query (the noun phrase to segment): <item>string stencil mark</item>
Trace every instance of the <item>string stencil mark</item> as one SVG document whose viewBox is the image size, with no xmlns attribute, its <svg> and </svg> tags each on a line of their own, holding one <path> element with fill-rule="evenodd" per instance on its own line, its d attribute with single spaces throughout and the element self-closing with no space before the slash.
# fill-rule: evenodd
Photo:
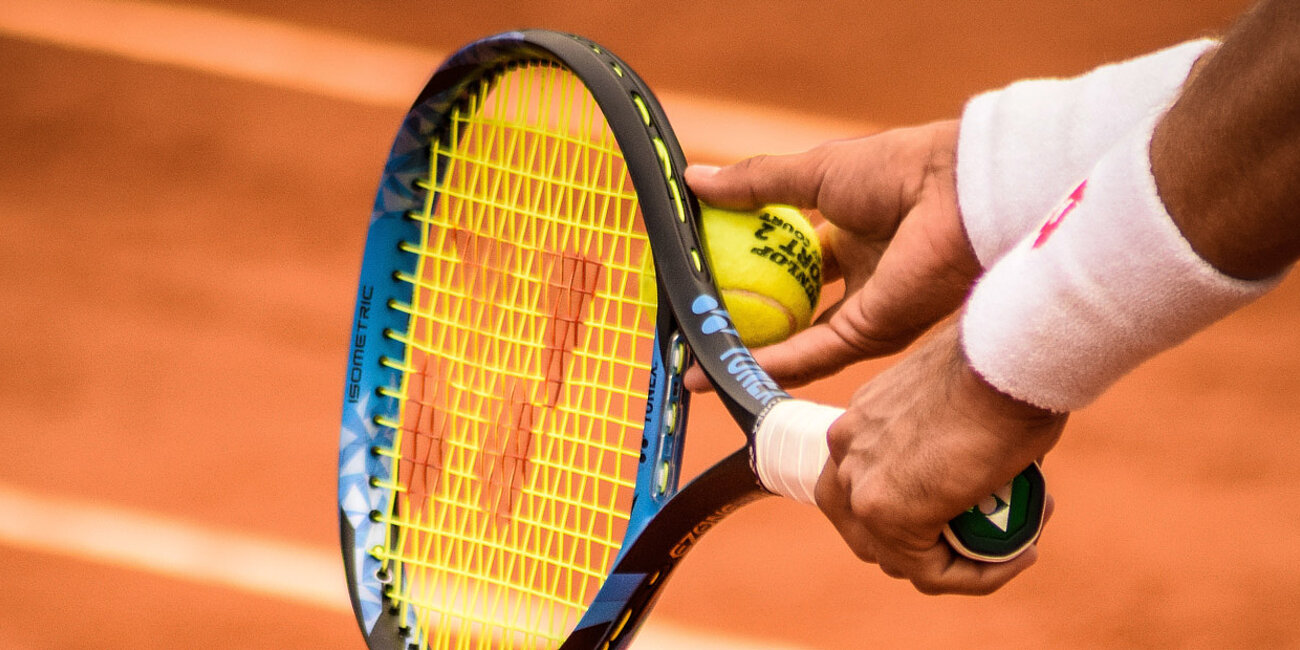
<svg viewBox="0 0 1300 650">
<path fill-rule="evenodd" d="M 386 596 L 404 617 L 419 648 L 556 647 L 577 624 L 612 565 L 627 527 L 640 450 L 654 335 L 655 305 L 642 294 L 649 246 L 620 151 L 591 96 L 570 72 L 545 63 L 510 67 L 488 80 L 449 119 L 447 131 L 432 149 L 434 180 L 420 221 L 422 238 L 403 247 L 420 258 L 413 273 L 398 276 L 413 286 L 411 305 L 391 305 L 410 314 L 408 331 L 395 335 L 406 344 L 397 431 L 392 449 L 395 470 L 391 511 L 382 514 L 390 536 L 384 548 L 374 549 L 391 580 Z"/>
</svg>

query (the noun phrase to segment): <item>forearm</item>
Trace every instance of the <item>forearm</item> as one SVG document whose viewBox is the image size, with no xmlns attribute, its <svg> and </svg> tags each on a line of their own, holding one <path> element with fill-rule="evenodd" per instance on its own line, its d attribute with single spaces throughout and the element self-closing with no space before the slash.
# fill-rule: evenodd
<svg viewBox="0 0 1300 650">
<path fill-rule="evenodd" d="M 1155 130 L 1151 148 L 1151 163 L 1159 194 L 1175 224 L 1200 256 L 1224 273 L 1244 280 L 1274 277 L 1300 257 L 1300 2 L 1293 0 L 1266 0 L 1237 22 L 1219 50 L 1198 67 L 1180 97 Z"/>
</svg>

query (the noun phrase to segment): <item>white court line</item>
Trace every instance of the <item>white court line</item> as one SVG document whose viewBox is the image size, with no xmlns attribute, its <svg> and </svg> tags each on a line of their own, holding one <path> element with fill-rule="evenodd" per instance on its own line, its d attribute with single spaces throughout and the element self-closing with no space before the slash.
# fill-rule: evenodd
<svg viewBox="0 0 1300 650">
<path fill-rule="evenodd" d="M 86 561 L 92 561 L 199 583 L 211 584 L 311 606 L 343 612 L 351 612 L 339 552 L 211 527 L 178 519 L 125 508 L 31 493 L 0 484 L 0 544 Z M 634 643 L 638 650 L 685 648 L 712 648 L 720 650 L 797 650 L 792 646 L 779 646 L 712 634 L 657 621 L 652 617 Z"/>
<path fill-rule="evenodd" d="M 0 34 L 38 42 L 115 55 L 149 63 L 170 65 L 372 105 L 405 108 L 446 53 L 367 40 L 337 32 L 206 9 L 134 1 L 76 0 L 0 2 Z M 868 123 L 832 120 L 813 115 L 661 91 L 659 95 L 679 138 L 693 160 L 726 163 L 758 153 L 783 153 L 803 150 L 826 140 L 853 136 L 879 130 Z"/>
<path fill-rule="evenodd" d="M 0 542 L 41 552 L 68 556 L 192 581 L 219 585 L 322 608 L 351 611 L 339 553 L 209 527 L 151 513 L 30 493 L 0 485 Z"/>
</svg>

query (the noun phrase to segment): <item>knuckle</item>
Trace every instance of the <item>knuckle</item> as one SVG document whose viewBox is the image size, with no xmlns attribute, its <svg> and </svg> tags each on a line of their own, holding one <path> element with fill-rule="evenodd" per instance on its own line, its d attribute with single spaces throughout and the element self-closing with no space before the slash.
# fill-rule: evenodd
<svg viewBox="0 0 1300 650">
<path fill-rule="evenodd" d="M 846 418 L 842 417 L 832 423 L 827 432 L 827 443 L 832 458 L 843 459 L 847 454 L 851 447 L 855 437 L 855 429 Z"/>
<path fill-rule="evenodd" d="M 734 166 L 736 169 L 745 172 L 759 172 L 766 166 L 771 159 L 771 154 L 758 154 L 737 162 Z"/>
<path fill-rule="evenodd" d="M 930 596 L 941 595 L 948 592 L 944 585 L 928 576 L 912 576 L 911 582 L 915 589 L 921 594 Z"/>
<path fill-rule="evenodd" d="M 877 564 L 877 557 L 872 546 L 865 544 L 850 544 L 850 547 L 855 556 L 861 561 L 865 563 L 873 564 Z"/>
<path fill-rule="evenodd" d="M 875 303 L 858 299 L 840 310 L 831 320 L 829 324 L 845 343 L 850 352 L 849 357 L 854 360 L 884 356 L 900 351 L 921 334 L 924 330 L 906 326 L 898 322 L 882 317 Z"/>
<path fill-rule="evenodd" d="M 1000 580 L 992 582 L 980 582 L 966 587 L 964 593 L 975 596 L 982 596 L 989 595 L 999 590 L 1007 582 Z"/>
<path fill-rule="evenodd" d="M 733 167 L 744 180 L 743 187 L 743 200 L 750 205 L 757 206 L 763 202 L 759 188 L 769 183 L 769 179 L 772 157 L 767 154 L 759 154 L 736 163 Z"/>
<path fill-rule="evenodd" d="M 891 520 L 889 498 L 878 489 L 871 489 L 864 488 L 855 490 L 850 494 L 849 508 L 852 515 L 864 525 L 868 525 Z"/>
<path fill-rule="evenodd" d="M 863 563 L 875 564 L 879 561 L 872 538 L 852 522 L 835 521 L 836 526 L 849 549 Z"/>
<path fill-rule="evenodd" d="M 881 563 L 880 568 L 884 574 L 893 579 L 903 579 L 907 577 L 906 572 L 894 565 L 886 563 Z"/>
</svg>

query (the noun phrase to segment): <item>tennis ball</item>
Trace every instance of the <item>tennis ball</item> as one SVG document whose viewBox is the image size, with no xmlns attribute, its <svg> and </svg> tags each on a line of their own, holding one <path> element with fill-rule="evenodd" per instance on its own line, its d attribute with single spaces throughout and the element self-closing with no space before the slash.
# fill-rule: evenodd
<svg viewBox="0 0 1300 650">
<path fill-rule="evenodd" d="M 776 343 L 809 326 L 821 292 L 822 251 L 813 228 L 799 210 L 788 206 L 770 205 L 754 211 L 735 211 L 702 205 L 703 238 L 707 255 L 724 303 L 743 342 L 752 348 Z"/>
</svg>

